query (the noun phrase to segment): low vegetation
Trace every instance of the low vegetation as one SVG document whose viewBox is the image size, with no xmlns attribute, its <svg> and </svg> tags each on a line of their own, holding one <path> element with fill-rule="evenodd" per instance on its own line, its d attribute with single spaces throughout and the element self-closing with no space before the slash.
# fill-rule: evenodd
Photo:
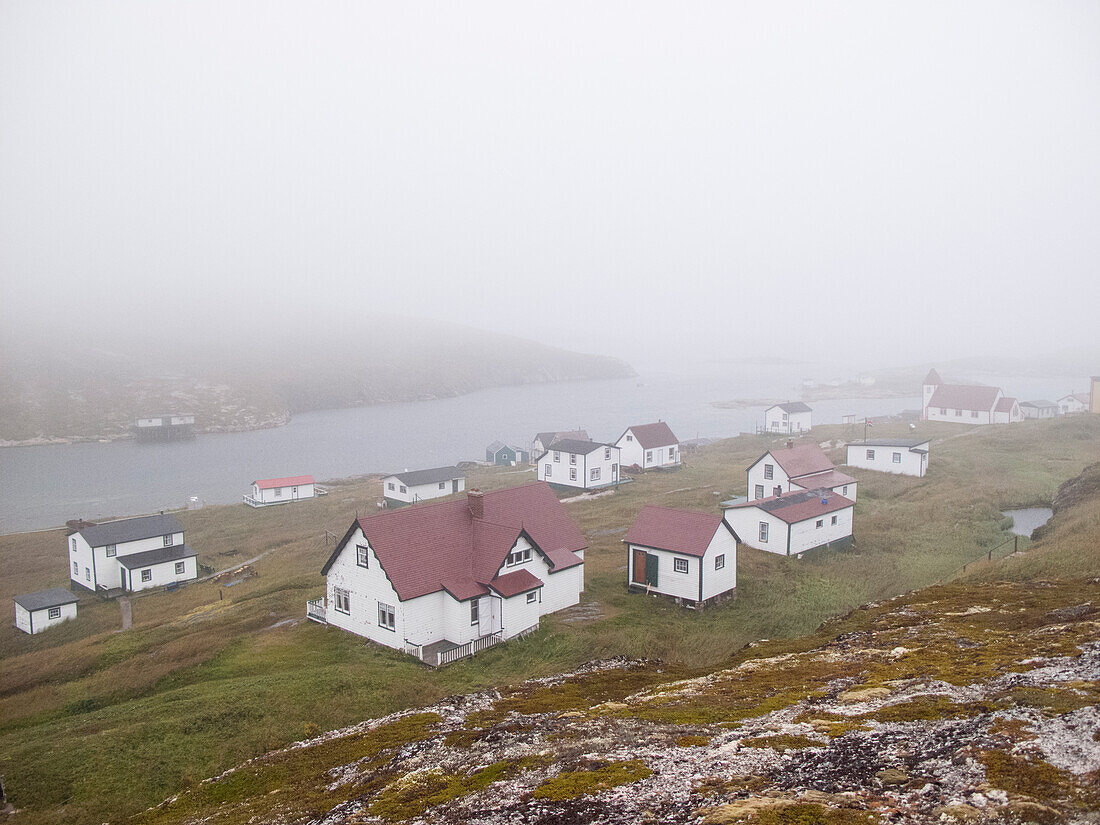
<svg viewBox="0 0 1100 825">
<path fill-rule="evenodd" d="M 1015 701 L 1052 713 L 1093 699 L 1087 687 L 1065 685 L 1054 691 L 992 697 L 988 709 L 933 702 L 838 719 L 813 709 L 837 680 L 855 680 L 867 687 L 933 674 L 954 685 L 991 677 L 1037 643 L 1029 634 L 1046 625 L 1052 590 L 989 584 L 999 579 L 1078 578 L 1064 585 L 1066 609 L 1098 600 L 1082 577 L 1100 575 L 1100 496 L 1063 490 L 1067 502 L 1038 541 L 1017 558 L 985 557 L 1008 539 L 1000 514 L 1002 508 L 1050 503 L 1064 482 L 1100 460 L 1100 416 L 1078 417 L 974 431 L 922 423 L 917 433 L 933 438 L 932 470 L 926 480 L 861 473 L 854 548 L 787 559 L 744 548 L 738 553 L 738 599 L 698 613 L 625 591 L 621 534 L 645 502 L 714 510 L 718 500 L 744 492 L 744 468 L 774 442 L 754 436 L 720 442 L 688 456 L 680 472 L 647 474 L 611 496 L 567 505 L 589 538 L 584 602 L 596 605 L 595 619 L 573 622 L 568 614 L 547 617 L 537 634 L 434 672 L 410 658 L 303 619 L 305 600 L 324 593 L 319 570 L 331 547 L 324 531 L 341 535 L 357 510 L 371 509 L 381 490 L 374 479 L 336 485 L 324 500 L 257 511 L 239 505 L 180 514 L 200 560 L 221 571 L 260 554 L 252 576 L 229 586 L 234 577 L 134 599 L 134 629 L 120 633 L 116 603 L 82 602 L 79 620 L 32 638 L 6 627 L 0 633 L 0 772 L 24 822 L 98 823 L 142 810 L 184 790 L 207 793 L 200 780 L 301 739 L 306 731 L 327 730 L 489 687 L 519 685 L 462 727 L 438 732 L 427 721 L 421 733 L 479 748 L 516 714 L 579 714 L 592 722 L 629 719 L 675 728 L 668 738 L 702 737 L 679 749 L 692 753 L 714 739 L 713 725 L 731 726 L 796 705 L 821 723 L 822 745 L 884 722 L 876 713 L 920 718 L 987 712 Z M 1 596 L 64 583 L 65 545 L 59 532 L 0 537 Z M 871 621 L 884 657 L 856 664 L 841 659 L 808 665 L 795 654 L 821 645 L 825 636 L 864 629 Z M 664 662 L 593 674 L 587 683 L 520 684 L 611 655 Z M 862 609 L 817 630 L 827 618 L 940 581 L 979 583 L 983 612 L 968 612 L 977 600 L 969 584 L 952 584 L 921 593 L 911 612 Z M 702 677 L 715 668 L 790 655 L 779 667 L 737 672 L 689 698 L 676 694 L 670 683 Z M 440 768 L 435 795 L 498 783 L 498 774 Z M 523 475 L 487 470 L 475 473 L 470 483 L 490 490 L 528 479 Z M 907 649 L 930 615 L 949 617 L 917 652 L 886 656 L 894 648 Z M 1079 639 L 1070 635 L 1038 639 L 1052 651 L 1074 649 Z M 641 691 L 657 691 L 642 709 L 615 707 Z M 262 787 L 240 778 L 238 802 Z M 385 803 L 404 813 L 404 797 L 395 789 Z M 323 791 L 320 774 L 296 767 L 283 776 L 313 776 Z M 345 758 L 333 755 L 315 761 L 317 772 Z M 814 433 L 821 439 L 846 435 L 839 426 Z M 312 799 L 318 811 L 333 800 L 322 794 Z M 389 750 L 362 758 L 392 760 Z M 1018 607 L 1006 626 L 1008 600 Z M 519 776 L 513 764 L 499 775 Z"/>
</svg>

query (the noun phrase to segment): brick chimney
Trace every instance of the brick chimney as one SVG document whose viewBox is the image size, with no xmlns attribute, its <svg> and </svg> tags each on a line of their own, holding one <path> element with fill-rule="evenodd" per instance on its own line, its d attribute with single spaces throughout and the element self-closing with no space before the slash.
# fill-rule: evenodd
<svg viewBox="0 0 1100 825">
<path fill-rule="evenodd" d="M 467 501 L 471 516 L 475 519 L 483 519 L 483 494 L 478 488 L 472 488 L 467 493 Z"/>
</svg>

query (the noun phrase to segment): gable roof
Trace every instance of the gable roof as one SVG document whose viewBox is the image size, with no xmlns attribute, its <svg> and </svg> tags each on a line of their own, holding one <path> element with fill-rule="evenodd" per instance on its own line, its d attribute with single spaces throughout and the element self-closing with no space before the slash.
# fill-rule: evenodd
<svg viewBox="0 0 1100 825">
<path fill-rule="evenodd" d="M 303 485 L 314 484 L 314 478 L 310 475 L 299 476 L 258 480 L 252 482 L 260 489 L 270 489 Z"/>
<path fill-rule="evenodd" d="M 547 451 L 554 451 L 585 455 L 589 454 L 603 447 L 614 446 L 587 440 L 565 439 L 560 439 L 553 442 L 547 449 Z"/>
<path fill-rule="evenodd" d="M 504 598 L 509 598 L 543 586 L 544 582 L 528 570 L 522 568 L 513 572 L 497 576 L 489 583 L 489 587 Z"/>
<path fill-rule="evenodd" d="M 723 507 L 726 509 L 740 509 L 754 507 L 773 515 L 790 525 L 854 506 L 854 502 L 827 489 L 816 489 L 789 493 Z"/>
<path fill-rule="evenodd" d="M 516 541 L 523 535 L 547 559 L 552 573 L 584 563 L 577 553 L 587 547 L 584 537 L 545 481 L 481 494 L 481 518 L 474 518 L 468 498 L 423 505 L 358 518 L 320 571 L 325 576 L 356 530 L 360 528 L 402 602 L 443 589 L 461 600 L 486 593 Z"/>
<path fill-rule="evenodd" d="M 396 478 L 408 486 L 415 486 L 440 482 L 466 477 L 463 471 L 452 465 L 443 467 L 390 474 L 387 478 Z"/>
<path fill-rule="evenodd" d="M 644 449 L 650 449 L 679 444 L 677 438 L 671 430 L 667 423 L 661 421 L 654 423 L 646 424 L 629 427 L 617 441 L 621 441 L 627 432 L 631 432 L 640 446 Z"/>
<path fill-rule="evenodd" d="M 1006 396 L 999 399 L 995 408 L 995 412 L 1011 412 L 1014 404 L 1017 403 L 1015 398 Z"/>
<path fill-rule="evenodd" d="M 755 466 L 769 454 L 791 479 L 796 479 L 801 476 L 835 469 L 835 466 L 817 443 L 808 443 L 768 451 L 750 466 Z"/>
<path fill-rule="evenodd" d="M 551 443 L 560 438 L 562 439 L 569 438 L 580 440 L 589 440 L 589 436 L 586 430 L 582 429 L 567 431 L 557 431 L 541 432 L 536 434 L 536 440 L 542 444 L 544 449 L 548 449 Z"/>
<path fill-rule="evenodd" d="M 778 408 L 788 413 L 797 413 L 812 412 L 812 408 L 802 402 L 785 402 L 787 403 L 776 404 L 767 408 L 766 412 Z"/>
<path fill-rule="evenodd" d="M 944 383 L 936 370 L 933 368 L 930 369 L 923 382 L 924 385 L 940 385 Z"/>
<path fill-rule="evenodd" d="M 930 400 L 928 406 L 941 408 L 974 411 L 990 411 L 993 407 L 1000 392 L 1000 388 L 974 385 L 952 385 L 942 384 L 937 387 Z"/>
<path fill-rule="evenodd" d="M 831 488 L 858 483 L 856 479 L 838 470 L 828 470 L 818 473 L 802 476 L 792 479 L 793 482 L 807 489 Z"/>
<path fill-rule="evenodd" d="M 13 601 L 30 612 L 77 602 L 79 598 L 66 588 L 51 588 L 46 590 L 14 596 Z"/>
<path fill-rule="evenodd" d="M 720 515 L 662 507 L 654 505 L 645 505 L 622 540 L 627 543 L 699 557 L 703 556 L 718 530 L 724 528 L 732 530 Z"/>
<path fill-rule="evenodd" d="M 493 453 L 499 452 L 499 451 L 507 446 L 503 441 L 496 440 L 487 445 L 487 451 Z"/>
<path fill-rule="evenodd" d="M 111 544 L 120 544 L 154 537 L 183 532 L 183 527 L 173 514 L 161 514 L 102 523 L 86 527 L 78 531 L 91 547 L 100 547 Z"/>
</svg>

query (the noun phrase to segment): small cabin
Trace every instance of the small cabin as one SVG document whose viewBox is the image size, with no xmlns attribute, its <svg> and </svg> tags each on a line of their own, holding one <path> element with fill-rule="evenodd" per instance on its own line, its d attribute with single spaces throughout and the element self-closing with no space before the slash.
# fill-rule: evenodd
<svg viewBox="0 0 1100 825">
<path fill-rule="evenodd" d="M 847 445 L 846 465 L 895 474 L 901 474 L 924 478 L 928 467 L 930 440 L 919 438 L 880 438 L 852 442 Z"/>
<path fill-rule="evenodd" d="M 383 496 L 389 503 L 409 504 L 451 495 L 465 490 L 465 473 L 456 466 L 446 466 L 422 470 L 407 471 L 383 477 Z"/>
<path fill-rule="evenodd" d="M 812 408 L 802 402 L 788 402 L 781 404 L 773 405 L 765 410 L 765 430 L 772 433 L 795 434 L 807 432 L 812 428 Z"/>
<path fill-rule="evenodd" d="M 13 600 L 15 605 L 15 627 L 28 634 L 35 634 L 68 620 L 76 618 L 78 597 L 66 588 L 52 588 L 47 590 L 15 596 Z"/>
<path fill-rule="evenodd" d="M 252 482 L 250 494 L 244 496 L 244 502 L 250 506 L 259 507 L 286 503 L 314 498 L 316 494 L 314 478 L 310 475 L 257 480 Z"/>
<path fill-rule="evenodd" d="M 529 463 L 530 457 L 529 452 L 521 448 L 498 441 L 493 441 L 486 449 L 486 462 L 496 466 L 514 466 Z"/>
</svg>

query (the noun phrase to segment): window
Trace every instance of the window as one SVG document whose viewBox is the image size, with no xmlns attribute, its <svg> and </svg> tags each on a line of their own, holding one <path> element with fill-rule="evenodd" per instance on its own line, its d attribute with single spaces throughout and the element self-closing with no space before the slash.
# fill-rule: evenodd
<svg viewBox="0 0 1100 825">
<path fill-rule="evenodd" d="M 479 622 L 479 603 L 476 599 L 471 602 L 470 617 L 470 621 L 471 625 L 477 625 Z"/>
<path fill-rule="evenodd" d="M 633 442 L 633 436 L 629 434 L 626 437 L 626 441 L 629 442 Z"/>
<path fill-rule="evenodd" d="M 55 619 L 59 619 L 61 615 L 61 607 L 52 607 L 48 609 L 48 619 L 52 620 Z"/>
<path fill-rule="evenodd" d="M 73 575 L 78 577 L 79 575 L 79 567 L 78 563 L 74 561 L 72 567 L 73 565 Z"/>
<path fill-rule="evenodd" d="M 348 590 L 333 587 L 333 597 L 335 604 L 335 610 L 345 614 L 350 614 L 350 594 Z"/>
<path fill-rule="evenodd" d="M 848 485 L 844 485 L 842 488 L 842 495 L 847 496 L 848 492 Z"/>
<path fill-rule="evenodd" d="M 173 536 L 170 534 L 163 536 L 163 546 L 168 547 L 173 546 Z"/>
<path fill-rule="evenodd" d="M 647 463 L 652 461 L 653 459 L 653 454 L 652 450 L 647 450 L 645 453 L 645 459 Z"/>
<path fill-rule="evenodd" d="M 152 577 L 152 569 L 145 569 L 141 571 L 141 581 L 146 582 L 151 581 Z"/>
<path fill-rule="evenodd" d="M 831 518 L 831 525 L 835 525 L 834 526 L 838 524 L 838 516 L 834 515 Z"/>
<path fill-rule="evenodd" d="M 387 486 L 390 491 L 394 491 L 395 489 L 395 484 L 392 482 L 388 482 Z"/>
<path fill-rule="evenodd" d="M 88 581 L 92 580 L 91 579 L 91 573 L 90 568 L 86 567 L 85 568 L 85 579 Z"/>
<path fill-rule="evenodd" d="M 782 494 L 782 490 L 781 486 L 775 486 L 773 489 L 773 495 L 775 496 L 779 496 Z"/>
<path fill-rule="evenodd" d="M 379 626 L 395 632 L 395 615 L 393 606 L 378 602 L 378 622 Z"/>
<path fill-rule="evenodd" d="M 875 460 L 875 449 L 866 449 L 866 460 Z"/>
<path fill-rule="evenodd" d="M 674 447 L 670 447 L 668 451 L 668 455 L 670 460 L 675 458 L 676 452 L 676 448 Z"/>
<path fill-rule="evenodd" d="M 767 542 L 768 538 L 769 526 L 767 522 L 759 522 L 759 540 L 762 542 Z"/>
<path fill-rule="evenodd" d="M 605 447 L 604 454 L 605 461 L 606 460 L 610 460 L 611 456 L 611 451 L 610 447 Z"/>
<path fill-rule="evenodd" d="M 978 411 L 972 411 L 971 413 L 971 417 L 976 419 L 977 417 L 978 419 Z"/>
<path fill-rule="evenodd" d="M 400 493 L 404 494 L 405 492 L 406 494 L 407 490 L 406 486 L 402 485 L 401 485 L 399 489 Z"/>
<path fill-rule="evenodd" d="M 774 476 L 774 465 L 770 464 L 764 464 L 764 478 L 767 480 L 771 480 Z"/>
<path fill-rule="evenodd" d="M 364 568 L 369 568 L 369 548 L 364 545 L 356 545 L 357 565 Z"/>
<path fill-rule="evenodd" d="M 719 570 L 724 568 L 725 564 L 725 554 L 720 554 L 715 557 L 715 565 L 714 563 L 715 570 Z"/>
<path fill-rule="evenodd" d="M 679 558 L 674 558 L 674 570 L 678 573 L 689 573 L 689 563 L 687 559 Z"/>
<path fill-rule="evenodd" d="M 110 544 L 105 546 L 105 552 L 107 557 L 115 557 L 117 552 L 115 544 Z"/>
<path fill-rule="evenodd" d="M 823 519 L 819 519 L 817 520 L 816 521 L 815 528 L 818 529 L 822 528 L 824 523 Z"/>
<path fill-rule="evenodd" d="M 274 497 L 277 498 L 282 497 L 282 488 L 275 488 L 274 491 Z"/>
<path fill-rule="evenodd" d="M 526 594 L 526 602 L 529 604 L 537 602 L 538 595 L 537 591 L 531 591 Z"/>
<path fill-rule="evenodd" d="M 787 413 L 783 413 L 782 415 L 782 419 L 785 424 L 787 422 L 789 417 Z"/>
<path fill-rule="evenodd" d="M 574 454 L 570 453 L 569 458 L 569 464 L 574 465 L 578 462 L 576 461 L 577 457 L 576 454 Z"/>
<path fill-rule="evenodd" d="M 957 417 L 961 417 L 962 415 L 962 410 L 955 409 L 955 416 Z"/>
<path fill-rule="evenodd" d="M 175 572 L 177 575 L 185 573 L 185 562 L 181 561 L 175 564 Z"/>
<path fill-rule="evenodd" d="M 760 499 L 764 498 L 764 487 L 761 483 L 755 486 L 755 498 Z"/>
<path fill-rule="evenodd" d="M 506 562 L 506 566 L 511 566 L 525 562 L 530 561 L 532 557 L 532 552 L 530 548 L 526 548 L 526 549 L 514 551 L 508 555 Z"/>
<path fill-rule="evenodd" d="M 898 464 L 902 462 L 902 454 L 899 452 L 893 452 L 892 457 L 892 463 Z"/>
<path fill-rule="evenodd" d="M 72 552 L 76 552 L 77 548 L 76 543 L 76 539 L 72 537 L 71 542 L 71 550 Z"/>
<path fill-rule="evenodd" d="M 948 413 L 947 412 L 946 408 L 940 408 L 940 413 L 941 415 L 945 415 Z"/>
<path fill-rule="evenodd" d="M 552 465 L 548 463 L 544 465 L 544 478 L 549 478 L 552 474 Z"/>
<path fill-rule="evenodd" d="M 560 451 L 554 451 L 553 458 L 554 462 L 560 462 Z"/>
<path fill-rule="evenodd" d="M 446 488 L 446 482 L 442 481 L 438 483 L 438 489 L 443 490 L 447 489 Z"/>
<path fill-rule="evenodd" d="M 590 481 L 596 481 L 600 480 L 601 476 L 601 468 L 593 468 L 590 472 Z"/>
<path fill-rule="evenodd" d="M 577 472 L 576 468 L 569 468 L 569 477 L 571 481 L 577 481 Z"/>
</svg>

